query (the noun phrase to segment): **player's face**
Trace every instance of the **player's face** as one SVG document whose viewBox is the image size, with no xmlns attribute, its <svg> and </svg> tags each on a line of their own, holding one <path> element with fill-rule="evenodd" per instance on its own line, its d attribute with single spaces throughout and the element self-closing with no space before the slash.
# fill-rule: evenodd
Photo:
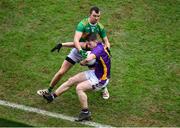
<svg viewBox="0 0 180 128">
<path fill-rule="evenodd" d="M 96 41 L 89 41 L 89 46 L 92 50 L 95 46 L 96 48 Z"/>
<path fill-rule="evenodd" d="M 90 22 L 93 24 L 97 23 L 99 21 L 100 17 L 100 12 L 98 13 L 94 12 L 96 11 L 91 11 L 93 12 L 90 14 Z"/>
</svg>

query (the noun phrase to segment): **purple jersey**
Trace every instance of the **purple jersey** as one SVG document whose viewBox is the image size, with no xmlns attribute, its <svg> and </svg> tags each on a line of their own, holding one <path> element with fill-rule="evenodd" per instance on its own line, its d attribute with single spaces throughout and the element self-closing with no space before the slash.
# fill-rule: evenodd
<svg viewBox="0 0 180 128">
<path fill-rule="evenodd" d="M 90 52 L 96 56 L 96 61 L 97 63 L 95 65 L 95 74 L 100 81 L 102 81 L 103 84 L 109 77 L 110 79 L 110 73 L 111 63 L 110 56 L 106 49 L 105 49 L 103 44 L 100 42 L 98 42 L 96 47 L 94 48 L 92 48 L 94 49 Z"/>
</svg>

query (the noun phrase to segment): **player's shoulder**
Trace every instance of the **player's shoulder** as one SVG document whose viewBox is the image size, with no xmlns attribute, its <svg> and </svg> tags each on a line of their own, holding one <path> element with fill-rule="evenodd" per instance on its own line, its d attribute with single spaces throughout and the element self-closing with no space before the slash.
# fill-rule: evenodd
<svg viewBox="0 0 180 128">
<path fill-rule="evenodd" d="M 98 52 L 102 50 L 103 46 L 104 45 L 100 42 L 98 42 L 96 47 L 94 47 L 92 51 L 98 51 Z"/>
<path fill-rule="evenodd" d="M 98 42 L 96 47 L 94 49 L 93 47 L 92 54 L 93 54 L 98 58 L 102 55 L 104 48 L 102 43 L 100 42 Z"/>
<path fill-rule="evenodd" d="M 105 47 L 104 46 L 103 42 L 99 41 L 97 42 L 97 46 L 101 47 Z"/>
<path fill-rule="evenodd" d="M 97 45 L 97 47 L 95 47 L 99 50 L 98 51 L 102 52 L 104 50 L 104 46 L 102 42 L 98 42 Z"/>
<path fill-rule="evenodd" d="M 100 28 L 100 29 L 104 29 L 104 27 L 102 23 L 99 22 L 97 23 Z"/>
<path fill-rule="evenodd" d="M 86 26 L 89 22 L 88 23 L 88 18 L 84 18 L 83 21 L 82 19 L 80 23 L 84 26 Z"/>
</svg>

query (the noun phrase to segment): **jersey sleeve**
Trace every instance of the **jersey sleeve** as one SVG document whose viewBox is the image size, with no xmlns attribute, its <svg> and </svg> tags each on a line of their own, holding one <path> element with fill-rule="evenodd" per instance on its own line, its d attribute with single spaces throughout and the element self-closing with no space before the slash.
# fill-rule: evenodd
<svg viewBox="0 0 180 128">
<path fill-rule="evenodd" d="M 107 36 L 106 33 L 106 31 L 104 27 L 100 22 L 99 25 L 99 31 L 100 29 L 99 34 L 101 38 L 103 38 Z"/>
<path fill-rule="evenodd" d="M 76 29 L 77 30 L 75 31 L 84 32 L 84 26 L 82 22 L 81 22 L 77 25 Z"/>
<path fill-rule="evenodd" d="M 102 38 L 106 37 L 106 33 L 105 29 L 102 29 L 100 32 L 100 37 Z"/>
</svg>

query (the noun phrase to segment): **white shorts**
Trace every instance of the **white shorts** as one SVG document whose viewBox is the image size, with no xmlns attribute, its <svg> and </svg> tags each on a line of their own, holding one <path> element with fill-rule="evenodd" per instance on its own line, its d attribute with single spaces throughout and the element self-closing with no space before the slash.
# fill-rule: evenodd
<svg viewBox="0 0 180 128">
<path fill-rule="evenodd" d="M 76 48 L 73 48 L 70 52 L 67 57 L 71 58 L 74 62 L 78 63 L 82 60 L 83 60 L 82 56 L 81 56 Z"/>
<path fill-rule="evenodd" d="M 89 71 L 84 71 L 85 74 L 87 79 L 90 83 L 92 86 L 93 90 L 97 91 L 102 89 L 108 85 L 109 81 L 109 80 L 108 78 L 104 84 L 101 84 L 99 79 L 96 77 L 95 72 L 94 70 L 87 70 Z"/>
</svg>

